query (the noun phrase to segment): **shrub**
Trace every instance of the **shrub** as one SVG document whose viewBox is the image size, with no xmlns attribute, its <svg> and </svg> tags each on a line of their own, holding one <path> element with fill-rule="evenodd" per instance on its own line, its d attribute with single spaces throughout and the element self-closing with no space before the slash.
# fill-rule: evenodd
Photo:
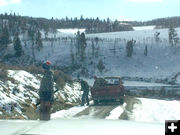
<svg viewBox="0 0 180 135">
<path fill-rule="evenodd" d="M 32 65 L 24 67 L 23 66 L 24 70 L 27 70 L 25 71 L 29 72 L 33 74 L 43 74 L 44 70 L 41 68 L 43 67 Z"/>
<path fill-rule="evenodd" d="M 72 83 L 72 81 L 71 77 L 67 75 L 61 71 L 59 70 L 55 70 L 53 75 L 54 79 L 54 80 L 56 83 L 58 87 L 63 88 L 65 84 L 65 83 L 69 82 L 67 83 Z"/>
<path fill-rule="evenodd" d="M 102 60 L 99 60 L 99 61 L 97 65 L 98 70 L 101 72 L 105 69 L 105 66 Z"/>
<path fill-rule="evenodd" d="M 127 57 L 131 57 L 133 53 L 133 47 L 136 41 L 135 40 L 131 40 L 127 42 L 126 47 L 126 55 Z"/>
<path fill-rule="evenodd" d="M 0 68 L 0 80 L 4 81 L 8 80 L 8 75 L 7 70 L 6 70 L 2 68 L 1 70 Z"/>
</svg>

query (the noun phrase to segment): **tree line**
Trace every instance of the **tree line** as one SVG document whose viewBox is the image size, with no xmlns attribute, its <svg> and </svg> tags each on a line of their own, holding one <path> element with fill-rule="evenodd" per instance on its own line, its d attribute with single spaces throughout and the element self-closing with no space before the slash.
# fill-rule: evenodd
<svg viewBox="0 0 180 135">
<path fill-rule="evenodd" d="M 76 18 L 67 18 L 69 17 L 59 19 L 55 19 L 52 17 L 51 19 L 41 18 L 36 18 L 24 16 L 22 16 L 10 13 L 10 14 L 4 13 L 6 14 L 0 14 L 0 25 L 2 25 L 6 20 L 9 26 L 10 33 L 15 34 L 16 31 L 23 33 L 27 30 L 28 30 L 29 26 L 33 26 L 45 31 L 52 32 L 57 30 L 55 29 L 74 28 L 82 28 L 86 29 L 86 33 L 98 33 L 107 32 L 124 31 L 128 31 L 133 30 L 132 26 L 127 24 L 121 23 L 117 20 L 113 21 L 108 18 L 102 20 L 97 17 L 98 18 L 84 18 L 81 14 L 81 17 L 80 18 L 74 17 Z"/>
<path fill-rule="evenodd" d="M 177 17 L 172 17 L 160 18 L 147 21 L 133 21 L 129 22 L 123 21 L 123 23 L 128 23 L 133 26 L 142 26 L 155 25 L 157 29 L 162 28 L 168 28 L 172 27 L 177 28 L 175 27 L 180 27 L 180 16 L 175 16 Z"/>
</svg>

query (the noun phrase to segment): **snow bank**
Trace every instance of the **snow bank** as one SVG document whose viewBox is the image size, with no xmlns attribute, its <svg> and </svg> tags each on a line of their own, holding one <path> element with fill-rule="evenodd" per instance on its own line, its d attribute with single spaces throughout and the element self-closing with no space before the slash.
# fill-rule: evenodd
<svg viewBox="0 0 180 135">
<path fill-rule="evenodd" d="M 159 100 L 153 99 L 137 98 L 142 102 L 139 104 L 135 104 L 134 106 L 132 115 L 130 116 L 131 120 L 146 122 L 155 122 L 164 123 L 166 119 L 167 120 L 176 120 L 180 119 L 180 101 L 171 101 Z"/>
<path fill-rule="evenodd" d="M 51 117 L 52 119 L 63 118 L 72 118 L 73 116 L 87 108 L 87 106 L 82 106 L 84 107 L 76 106 L 78 107 L 73 107 L 67 110 L 62 110 L 52 114 Z"/>
</svg>

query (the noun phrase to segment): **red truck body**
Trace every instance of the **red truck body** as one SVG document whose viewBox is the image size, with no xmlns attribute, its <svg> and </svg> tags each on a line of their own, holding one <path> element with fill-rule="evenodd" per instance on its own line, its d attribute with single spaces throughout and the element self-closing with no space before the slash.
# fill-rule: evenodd
<svg viewBox="0 0 180 135">
<path fill-rule="evenodd" d="M 102 101 L 118 101 L 123 103 L 124 101 L 124 87 L 121 82 L 120 77 L 107 77 L 103 79 L 107 80 L 107 79 L 112 81 L 108 82 L 106 86 L 97 88 L 92 88 L 91 91 L 92 98 L 96 104 L 97 103 L 98 103 Z M 116 80 L 114 81 L 111 80 Z"/>
</svg>

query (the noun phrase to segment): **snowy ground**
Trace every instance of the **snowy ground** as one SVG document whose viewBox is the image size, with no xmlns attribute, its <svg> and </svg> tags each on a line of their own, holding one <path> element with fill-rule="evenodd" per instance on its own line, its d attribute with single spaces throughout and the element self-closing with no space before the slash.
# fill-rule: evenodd
<svg viewBox="0 0 180 135">
<path fill-rule="evenodd" d="M 142 26 L 134 27 L 132 28 L 136 31 L 141 30 L 153 30 L 155 27 L 155 25 L 150 25 L 152 26 Z"/>
<path fill-rule="evenodd" d="M 69 34 L 77 34 L 78 30 L 80 33 L 85 32 L 85 29 L 81 29 L 75 28 L 73 29 L 57 29 L 57 31 L 62 33 Z"/>
<path fill-rule="evenodd" d="M 22 104 L 26 104 L 27 100 L 30 101 L 29 107 L 30 106 L 32 107 L 33 104 L 35 104 L 38 97 L 37 90 L 39 88 L 40 82 L 36 77 L 29 73 L 25 71 L 19 70 L 17 71 L 11 70 L 8 71 L 8 76 L 13 79 L 15 80 L 8 80 L 5 84 L 3 81 L 1 85 L 0 83 L 0 104 L 0 108 L 3 108 L 4 111 L 10 114 L 11 114 L 13 110 L 15 110 L 17 111 L 19 115 L 21 115 L 27 119 L 27 117 L 23 115 L 22 108 L 23 110 Z"/>
<path fill-rule="evenodd" d="M 74 117 L 73 116 L 87 108 L 87 106 L 82 107 L 78 106 L 77 107 L 73 107 L 69 109 L 65 110 L 62 110 L 55 113 L 51 115 L 52 120 L 53 119 L 62 118 L 66 118 L 70 119 Z"/>
</svg>

